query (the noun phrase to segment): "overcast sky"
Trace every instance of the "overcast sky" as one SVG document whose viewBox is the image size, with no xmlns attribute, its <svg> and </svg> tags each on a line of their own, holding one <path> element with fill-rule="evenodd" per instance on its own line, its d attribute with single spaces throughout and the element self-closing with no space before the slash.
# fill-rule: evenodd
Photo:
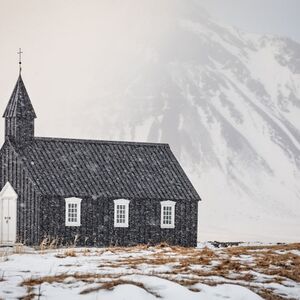
<svg viewBox="0 0 300 300">
<path fill-rule="evenodd" d="M 246 31 L 262 33 L 270 33 L 288 36 L 300 42 L 300 19 L 299 15 L 300 7 L 300 0 L 198 0 L 211 14 L 228 23 Z"/>
<path fill-rule="evenodd" d="M 178 10 L 187 8 L 190 0 L 31 0 L 0 0 L 0 111 L 4 111 L 17 78 L 18 70 L 18 60 L 17 51 L 19 47 L 23 47 L 23 77 L 38 116 L 37 125 L 37 134 L 44 135 L 78 136 L 72 130 L 75 117 L 74 112 L 84 108 L 84 102 L 95 99 L 107 106 L 106 95 L 115 83 L 122 84 L 122 76 L 138 66 L 137 59 L 140 45 L 146 45 L 152 38 L 157 43 L 164 41 L 161 33 L 166 20 L 170 15 L 179 14 Z M 235 26 L 245 31 L 276 34 L 288 36 L 300 41 L 299 19 L 300 0 L 195 0 L 223 23 Z M 56 126 L 52 123 L 55 119 Z M 59 135 L 56 128 L 60 129 Z M 0 129 L 4 128 L 2 123 Z"/>
</svg>

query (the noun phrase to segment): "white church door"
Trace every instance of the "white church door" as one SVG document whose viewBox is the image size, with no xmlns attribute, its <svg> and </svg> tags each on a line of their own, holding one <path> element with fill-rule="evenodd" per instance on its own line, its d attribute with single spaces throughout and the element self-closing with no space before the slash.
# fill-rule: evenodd
<svg viewBox="0 0 300 300">
<path fill-rule="evenodd" d="M 16 225 L 17 217 L 16 219 L 17 213 L 17 195 L 13 188 L 8 181 L 3 188 L 0 193 L 0 243 L 4 244 L 9 243 L 14 243 L 16 240 Z"/>
</svg>

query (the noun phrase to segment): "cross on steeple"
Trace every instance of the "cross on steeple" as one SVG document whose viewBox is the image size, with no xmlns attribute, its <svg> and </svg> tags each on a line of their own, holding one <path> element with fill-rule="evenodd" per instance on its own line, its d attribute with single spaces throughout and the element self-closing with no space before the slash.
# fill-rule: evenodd
<svg viewBox="0 0 300 300">
<path fill-rule="evenodd" d="M 22 67 L 22 55 L 23 53 L 20 47 L 19 50 L 17 53 L 19 56 L 19 72 L 21 75 Z"/>
</svg>

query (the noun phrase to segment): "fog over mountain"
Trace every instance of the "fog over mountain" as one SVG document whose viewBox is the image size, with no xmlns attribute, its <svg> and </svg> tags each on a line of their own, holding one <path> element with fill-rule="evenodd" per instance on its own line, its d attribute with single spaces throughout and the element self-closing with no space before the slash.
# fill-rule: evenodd
<svg viewBox="0 0 300 300">
<path fill-rule="evenodd" d="M 192 7 L 190 11 L 185 11 L 172 19 L 170 25 L 163 29 L 164 42 L 160 43 L 151 40 L 139 50 L 146 60 L 135 70 L 130 70 L 130 77 L 122 87 L 118 86 L 111 94 L 106 96 L 110 103 L 115 103 L 115 109 L 110 109 L 103 123 L 111 125 L 108 130 L 112 139 L 145 140 L 159 142 L 169 142 L 203 199 L 200 208 L 199 239 L 246 240 L 298 240 L 300 233 L 300 45 L 286 38 L 248 34 L 226 25 L 217 23 L 197 7 Z M 91 122 L 91 131 L 96 122 L 98 127 L 104 127 L 97 117 L 97 101 L 89 104 L 94 109 L 84 112 Z"/>
<path fill-rule="evenodd" d="M 112 28 L 107 20 L 94 19 L 93 27 L 105 30 L 105 21 L 111 36 L 95 35 L 95 39 L 111 42 L 115 47 L 87 45 L 89 55 L 72 65 L 68 83 L 61 79 L 61 85 L 52 86 L 52 82 L 42 82 L 42 76 L 24 75 L 25 84 L 29 83 L 28 91 L 32 98 L 38 117 L 38 135 L 44 135 L 47 130 L 57 137 L 66 131 L 77 137 L 84 137 L 159 142 L 168 142 L 204 201 L 199 204 L 199 240 L 231 240 L 294 241 L 299 240 L 300 232 L 300 45 L 291 39 L 267 35 L 250 34 L 216 21 L 194 1 L 162 1 L 160 5 L 151 5 L 150 0 L 143 11 L 136 0 L 136 6 L 121 5 L 115 16 L 121 28 Z M 85 93 L 68 99 L 68 89 L 79 90 L 81 76 L 92 79 Z M 43 103 L 39 102 L 47 92 L 47 97 L 58 98 L 48 110 L 43 110 Z M 85 36 L 80 29 L 76 32 L 79 42 L 85 45 Z M 57 49 L 53 46 L 51 54 L 61 51 L 60 55 L 66 54 L 70 49 Z M 44 88 L 39 92 L 34 92 L 33 79 Z M 64 112 L 55 116 L 58 101 Z M 115 58 L 104 62 L 108 52 Z M 48 72 L 56 72 L 59 67 L 53 65 Z M 97 74 L 93 73 L 93 62 L 97 63 Z M 124 20 L 124 36 L 119 34 Z M 62 64 L 58 76 L 66 72 Z M 62 129 L 55 134 L 54 126 Z M 100 56 L 98 62 L 90 57 Z M 85 21 L 79 27 L 85 29 Z M 118 38 L 114 36 L 115 31 L 119 33 Z M 129 10 L 132 18 L 127 18 Z"/>
</svg>

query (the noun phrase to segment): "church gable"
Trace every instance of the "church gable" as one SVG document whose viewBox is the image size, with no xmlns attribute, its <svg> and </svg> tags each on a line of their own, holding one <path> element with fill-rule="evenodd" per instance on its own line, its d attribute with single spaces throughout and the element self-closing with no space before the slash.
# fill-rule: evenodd
<svg viewBox="0 0 300 300">
<path fill-rule="evenodd" d="M 14 143 L 7 138 L 0 151 L 0 162 L 1 166 L 0 175 L 0 183 L 1 187 L 0 190 L 9 183 L 17 194 L 17 225 L 16 240 L 24 242 L 38 243 L 39 235 L 39 205 L 40 193 L 30 175 L 27 168 Z"/>
<path fill-rule="evenodd" d="M 1 168 L 0 177 L 0 181 L 1 189 L 9 181 L 19 192 L 21 189 L 21 185 L 24 184 L 25 178 L 29 187 L 35 190 L 35 193 L 40 194 L 40 192 L 37 187 L 37 186 L 32 178 L 30 173 L 22 156 L 20 153 L 20 150 L 14 142 L 9 139 L 6 139 L 0 150 L 0 158 Z"/>
</svg>

